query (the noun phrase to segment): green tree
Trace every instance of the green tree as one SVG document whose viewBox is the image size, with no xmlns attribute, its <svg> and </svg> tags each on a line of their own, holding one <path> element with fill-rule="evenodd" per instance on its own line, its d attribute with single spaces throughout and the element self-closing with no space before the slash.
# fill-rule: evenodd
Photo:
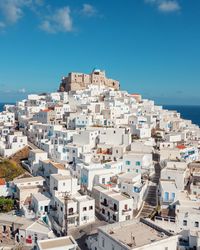
<svg viewBox="0 0 200 250">
<path fill-rule="evenodd" d="M 0 197 L 0 212 L 8 212 L 14 209 L 14 200 L 10 199 L 11 198 Z"/>
</svg>

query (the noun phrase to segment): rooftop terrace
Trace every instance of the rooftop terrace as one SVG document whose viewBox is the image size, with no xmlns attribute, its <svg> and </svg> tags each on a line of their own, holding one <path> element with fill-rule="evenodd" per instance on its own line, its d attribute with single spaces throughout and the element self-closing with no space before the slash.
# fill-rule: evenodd
<svg viewBox="0 0 200 250">
<path fill-rule="evenodd" d="M 102 232 L 107 234 L 115 241 L 120 242 L 123 246 L 125 245 L 127 249 L 133 249 L 147 245 L 151 244 L 157 241 L 160 241 L 169 237 L 170 237 L 169 234 L 168 234 L 161 230 L 161 228 L 157 227 L 152 224 L 152 226 L 153 227 L 149 226 L 151 223 L 148 225 L 144 223 L 134 220 L 130 220 L 132 221 L 127 221 L 119 223 L 111 224 L 104 226 L 99 228 L 99 231 L 103 231 Z"/>
</svg>

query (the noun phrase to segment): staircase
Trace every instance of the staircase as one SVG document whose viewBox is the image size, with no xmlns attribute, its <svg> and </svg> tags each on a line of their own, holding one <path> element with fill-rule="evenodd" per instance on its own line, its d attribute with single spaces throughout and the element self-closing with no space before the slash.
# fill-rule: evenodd
<svg viewBox="0 0 200 250">
<path fill-rule="evenodd" d="M 144 205 L 142 210 L 140 214 L 140 217 L 142 217 L 146 218 L 151 216 L 154 212 L 158 204 L 157 195 L 157 190 L 159 182 L 160 177 L 161 167 L 159 163 L 156 163 L 154 166 L 155 170 L 155 174 L 152 177 L 150 181 L 149 185 L 147 189 L 147 194 L 146 196 Z"/>
</svg>

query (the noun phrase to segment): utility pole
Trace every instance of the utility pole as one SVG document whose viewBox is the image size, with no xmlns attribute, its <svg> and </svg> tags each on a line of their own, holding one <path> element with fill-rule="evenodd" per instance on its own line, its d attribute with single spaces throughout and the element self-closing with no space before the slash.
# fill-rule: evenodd
<svg viewBox="0 0 200 250">
<path fill-rule="evenodd" d="M 65 224 L 65 232 L 64 233 L 66 237 L 68 234 L 68 202 L 70 198 L 69 192 L 64 192 L 64 198 L 65 212 L 64 216 Z"/>
</svg>

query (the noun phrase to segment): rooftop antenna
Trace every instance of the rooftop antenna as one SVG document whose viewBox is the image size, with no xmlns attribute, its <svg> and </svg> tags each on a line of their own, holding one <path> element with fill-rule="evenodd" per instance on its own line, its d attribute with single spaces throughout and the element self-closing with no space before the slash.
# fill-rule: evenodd
<svg viewBox="0 0 200 250">
<path fill-rule="evenodd" d="M 136 245 L 135 240 L 135 236 L 134 238 L 133 233 L 131 233 L 131 242 L 132 246 L 135 246 Z"/>
</svg>

